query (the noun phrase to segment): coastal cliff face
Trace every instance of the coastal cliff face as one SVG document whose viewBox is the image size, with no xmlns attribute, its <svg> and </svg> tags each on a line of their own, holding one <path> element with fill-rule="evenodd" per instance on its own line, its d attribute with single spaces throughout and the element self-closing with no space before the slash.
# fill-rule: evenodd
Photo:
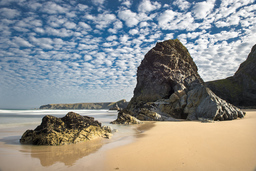
<svg viewBox="0 0 256 171">
<path fill-rule="evenodd" d="M 254 45 L 251 50 L 246 60 L 241 64 L 239 68 L 233 76 L 225 79 L 207 82 L 206 84 L 215 94 L 229 102 L 235 105 L 246 107 L 256 107 L 256 45 Z"/>
<path fill-rule="evenodd" d="M 205 86 L 203 81 L 197 71 L 197 67 L 186 48 L 182 44 L 179 40 L 168 40 L 163 42 L 157 43 L 155 47 L 146 54 L 137 71 L 137 84 L 134 91 L 134 95 L 124 112 L 131 114 L 140 120 L 173 120 L 177 119 L 200 120 L 229 120 L 244 117 L 244 113 L 239 109 L 216 96 L 212 91 Z"/>
<path fill-rule="evenodd" d="M 119 109 L 126 108 L 128 104 L 128 102 L 124 99 L 116 102 L 96 103 L 83 103 L 65 104 L 49 104 L 40 106 L 39 110 L 40 109 Z"/>
</svg>

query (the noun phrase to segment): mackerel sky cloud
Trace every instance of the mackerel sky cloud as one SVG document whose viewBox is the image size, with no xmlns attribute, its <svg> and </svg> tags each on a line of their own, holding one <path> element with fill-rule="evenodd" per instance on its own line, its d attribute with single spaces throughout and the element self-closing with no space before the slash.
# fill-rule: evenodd
<svg viewBox="0 0 256 171">
<path fill-rule="evenodd" d="M 128 100 L 132 97 L 134 88 L 136 84 L 136 70 L 144 56 L 157 42 L 177 38 L 186 46 L 198 67 L 200 76 L 206 81 L 225 78 L 233 75 L 238 68 L 240 63 L 245 60 L 251 48 L 256 42 L 256 0 L 201 0 L 197 1 L 187 0 L 88 0 L 72 0 L 68 1 L 60 0 L 45 1 L 31 0 L 0 0 L 0 108 L 37 108 L 41 105 L 51 103 L 101 102 L 116 101 L 124 98 Z"/>
</svg>

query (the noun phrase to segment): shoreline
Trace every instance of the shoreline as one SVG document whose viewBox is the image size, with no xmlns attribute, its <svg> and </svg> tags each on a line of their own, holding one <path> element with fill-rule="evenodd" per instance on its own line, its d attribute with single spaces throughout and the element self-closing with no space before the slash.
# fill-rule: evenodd
<svg viewBox="0 0 256 171">
<path fill-rule="evenodd" d="M 58 169 L 65 170 L 105 170 L 103 163 L 104 163 L 106 151 L 126 145 L 134 142 L 136 138 L 140 136 L 141 133 L 153 127 L 153 123 L 149 122 L 141 125 L 116 125 L 120 131 L 114 133 L 112 138 L 108 139 L 100 138 L 85 142 L 80 142 L 76 144 L 72 144 L 60 146 L 45 146 L 23 145 L 18 142 L 25 130 L 30 129 L 34 129 L 36 125 L 32 125 L 19 127 L 1 128 L 0 131 L 0 171 L 11 170 L 19 170 L 23 171 L 32 170 L 44 170 L 46 169 L 50 171 Z M 12 164 L 15 159 L 15 165 Z"/>
<path fill-rule="evenodd" d="M 124 126 L 126 125 L 117 125 L 122 131 L 115 133 L 111 139 L 98 139 L 86 142 L 61 146 L 40 146 L 20 145 L 17 139 L 24 131 L 17 128 L 11 128 L 6 133 L 0 132 L 0 171 L 11 170 L 44 170 L 86 170 L 93 171 L 104 170 L 108 171 L 115 170 L 120 170 L 124 171 L 129 170 L 178 170 L 182 171 L 201 170 L 210 170 L 208 171 L 221 170 L 225 171 L 232 170 L 248 170 L 255 171 L 256 167 L 256 138 L 255 134 L 256 126 L 256 110 L 248 109 L 245 118 L 229 121 L 223 121 L 212 123 L 204 123 L 197 121 L 160 122 L 150 121 L 144 121 L 144 124 Z M 15 160 L 15 165 L 12 164 Z M 35 126 L 30 125 L 31 128 Z"/>
<path fill-rule="evenodd" d="M 223 121 L 212 123 L 204 123 L 196 121 L 166 122 L 155 122 L 153 128 L 143 133 L 143 138 L 138 138 L 132 143 L 127 145 L 112 149 L 106 152 L 105 166 L 105 170 L 120 170 L 124 171 L 133 170 L 169 170 L 189 171 L 193 170 L 197 171 L 206 170 L 213 171 L 218 170 L 227 171 L 231 170 L 236 171 L 244 170 L 255 171 L 256 167 L 256 137 L 255 133 L 256 127 L 256 110 L 250 109 L 248 110 L 243 110 L 247 113 L 244 118 L 230 121 Z"/>
</svg>

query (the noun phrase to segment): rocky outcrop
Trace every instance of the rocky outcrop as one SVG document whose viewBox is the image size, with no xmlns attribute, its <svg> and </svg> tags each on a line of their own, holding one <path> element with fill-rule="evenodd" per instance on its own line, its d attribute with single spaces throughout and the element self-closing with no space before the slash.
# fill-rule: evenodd
<svg viewBox="0 0 256 171">
<path fill-rule="evenodd" d="M 128 102 L 124 99 L 116 102 L 112 102 L 94 103 L 83 103 L 65 104 L 49 104 L 40 106 L 39 110 L 40 109 L 110 109 L 114 110 L 115 107 L 118 106 L 118 108 L 126 108 L 128 104 Z"/>
<path fill-rule="evenodd" d="M 157 43 L 155 47 L 148 52 L 138 68 L 137 75 L 137 84 L 134 91 L 134 95 L 126 109 L 127 113 L 141 120 L 157 120 L 159 121 L 181 119 L 196 120 L 226 120 L 240 118 L 244 117 L 244 113 L 239 109 L 216 96 L 211 90 L 204 86 L 204 82 L 199 75 L 197 71 L 197 67 L 187 49 L 176 39 Z"/>
<path fill-rule="evenodd" d="M 86 141 L 94 139 L 99 137 L 110 138 L 111 134 L 111 128 L 106 126 L 102 126 L 100 122 L 96 121 L 93 117 L 83 116 L 73 112 L 69 112 L 67 115 L 62 118 L 58 118 L 53 116 L 47 115 L 42 119 L 42 123 L 36 129 L 32 130 L 27 130 L 22 136 L 19 142 L 23 144 L 44 145 L 61 145 L 75 143 L 82 141 Z"/>
<path fill-rule="evenodd" d="M 215 94 L 224 99 L 230 103 L 231 103 L 238 106 L 248 107 L 252 107 L 256 108 L 256 45 L 254 45 L 246 60 L 241 64 L 239 68 L 233 76 L 225 79 L 207 82 L 206 84 Z"/>
<path fill-rule="evenodd" d="M 111 124 L 123 124 L 127 125 L 134 124 L 139 124 L 143 123 L 134 117 L 130 115 L 125 113 L 124 111 L 120 111 L 118 114 L 118 116 L 116 120 L 111 122 Z"/>
</svg>

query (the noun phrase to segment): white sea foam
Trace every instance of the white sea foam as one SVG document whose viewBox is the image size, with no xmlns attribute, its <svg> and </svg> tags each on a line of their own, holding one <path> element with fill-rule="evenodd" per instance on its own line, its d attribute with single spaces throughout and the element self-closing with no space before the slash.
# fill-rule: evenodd
<svg viewBox="0 0 256 171">
<path fill-rule="evenodd" d="M 84 116 L 88 116 L 93 117 L 100 122 L 104 124 L 109 125 L 107 124 L 115 119 L 116 119 L 117 113 L 117 111 L 99 110 L 0 110 L 0 128 L 13 127 L 17 126 L 18 127 L 23 125 L 36 124 L 40 124 L 40 123 L 42 119 L 45 115 L 52 115 L 57 117 L 61 117 L 65 116 L 68 112 L 72 111 Z"/>
</svg>

